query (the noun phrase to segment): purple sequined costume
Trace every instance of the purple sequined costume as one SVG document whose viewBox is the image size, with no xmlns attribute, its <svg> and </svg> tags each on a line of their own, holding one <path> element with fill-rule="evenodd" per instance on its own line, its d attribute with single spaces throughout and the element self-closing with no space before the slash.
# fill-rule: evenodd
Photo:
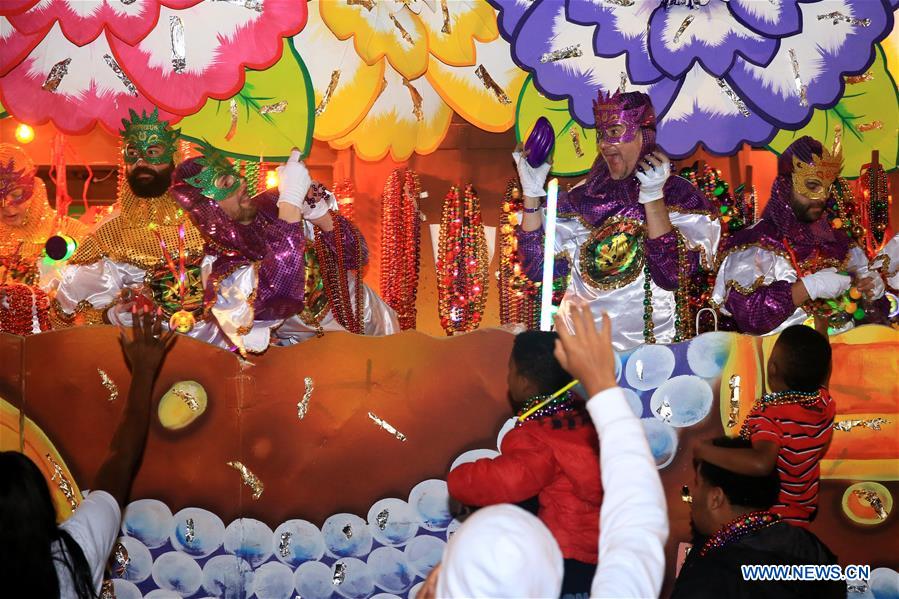
<svg viewBox="0 0 899 599">
<path fill-rule="evenodd" d="M 584 184 L 567 192 L 560 192 L 559 199 L 554 277 L 570 277 L 562 307 L 575 296 L 590 304 L 595 318 L 599 319 L 603 310 L 613 318 L 613 343 L 618 350 L 631 348 L 644 342 L 644 283 L 650 284 L 655 338 L 659 342 L 671 342 L 674 336 L 675 302 L 674 293 L 682 275 L 679 268 L 678 235 L 685 241 L 686 279 L 695 274 L 701 259 L 707 269 L 712 266 L 720 235 L 720 226 L 707 199 L 689 181 L 677 176 L 670 176 L 663 189 L 665 201 L 674 229 L 662 236 L 651 240 L 645 233 L 645 208 L 638 202 L 639 182 L 634 175 L 621 180 L 612 179 L 604 158 L 599 155 Z M 517 229 L 518 247 L 524 272 L 532 281 L 540 281 L 542 275 L 544 232 L 543 227 L 529 232 Z M 655 149 L 653 131 L 644 129 L 643 155 Z M 648 264 L 649 282 L 645 281 L 643 263 Z"/>
<path fill-rule="evenodd" d="M 822 144 L 809 137 L 803 137 L 792 143 L 778 159 L 778 175 L 772 186 L 771 197 L 758 223 L 750 228 L 739 231 L 726 241 L 712 299 L 724 316 L 731 316 L 741 332 L 761 335 L 779 331 L 788 326 L 804 322 L 809 316 L 802 308 L 794 306 L 791 285 L 802 276 L 827 267 L 836 267 L 838 271 L 867 272 L 867 259 L 860 249 L 851 245 L 844 231 L 833 229 L 826 215 L 811 223 L 800 222 L 791 206 L 793 159 L 794 155 L 804 162 L 812 162 L 812 154 L 821 156 Z M 804 272 L 797 275 L 790 250 Z"/>
<path fill-rule="evenodd" d="M 221 327 L 238 347 L 243 347 L 243 341 L 237 338 L 249 333 L 257 322 L 264 333 L 247 345 L 252 351 L 262 351 L 269 343 L 268 330 L 302 311 L 304 301 L 306 240 L 302 222 L 289 223 L 278 218 L 278 190 L 270 190 L 253 197 L 258 212 L 250 224 L 240 224 L 228 217 L 215 200 L 203 196 L 198 189 L 183 180 L 200 172 L 200 165 L 192 159 L 181 164 L 176 171 L 171 194 L 186 211 L 207 240 L 204 264 L 204 301 L 207 309 L 215 315 Z M 334 215 L 334 219 L 342 219 L 344 254 L 346 268 L 355 269 L 367 263 L 368 251 L 361 233 L 340 215 Z M 324 244 L 336 258 L 336 240 L 333 232 L 323 232 Z M 324 187 L 315 183 L 311 195 L 313 201 L 326 194 Z M 255 269 L 255 278 L 250 274 Z"/>
</svg>

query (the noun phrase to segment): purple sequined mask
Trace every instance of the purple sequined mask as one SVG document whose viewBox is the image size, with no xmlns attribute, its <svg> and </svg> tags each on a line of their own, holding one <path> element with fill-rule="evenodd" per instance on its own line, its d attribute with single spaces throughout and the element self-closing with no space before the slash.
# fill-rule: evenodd
<svg viewBox="0 0 899 599">
<path fill-rule="evenodd" d="M 33 194 L 34 186 L 34 172 L 26 167 L 16 170 L 16 164 L 15 157 L 10 157 L 7 162 L 0 157 L 0 205 L 5 205 L 7 202 L 12 205 L 19 205 L 28 201 Z"/>
<path fill-rule="evenodd" d="M 653 108 L 647 96 L 644 102 L 633 108 L 625 108 L 625 97 L 617 90 L 614 95 L 609 95 L 600 90 L 597 100 L 594 100 L 594 112 L 598 143 L 606 142 L 612 144 L 626 143 L 634 140 L 639 130 L 643 127 L 654 128 L 656 120 Z"/>
</svg>

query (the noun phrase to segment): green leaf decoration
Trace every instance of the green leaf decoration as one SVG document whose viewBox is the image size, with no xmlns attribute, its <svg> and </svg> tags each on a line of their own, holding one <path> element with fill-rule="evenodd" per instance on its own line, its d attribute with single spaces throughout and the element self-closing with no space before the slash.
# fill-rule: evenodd
<svg viewBox="0 0 899 599">
<path fill-rule="evenodd" d="M 844 159 L 843 176 L 847 178 L 857 178 L 862 166 L 871 162 L 871 150 L 877 149 L 880 153 L 880 162 L 887 171 L 895 169 L 899 158 L 899 136 L 896 131 L 899 120 L 899 97 L 895 82 L 887 69 L 886 60 L 882 47 L 877 44 L 875 60 L 867 73 L 872 79 L 858 83 L 847 83 L 843 96 L 835 106 L 826 110 L 815 110 L 811 121 L 802 129 L 795 131 L 781 130 L 769 144 L 769 149 L 780 155 L 796 138 L 808 135 L 822 142 L 828 148 L 832 146 L 835 124 L 842 124 L 842 146 Z"/>
<path fill-rule="evenodd" d="M 233 99 L 237 105 L 237 125 L 230 140 L 225 138 L 232 129 L 231 100 L 209 99 L 199 112 L 180 121 L 177 126 L 181 128 L 182 136 L 195 141 L 205 140 L 231 157 L 252 160 L 285 161 L 295 146 L 306 156 L 311 148 L 314 123 L 314 94 L 308 71 L 290 39 L 285 39 L 282 57 L 274 66 L 262 71 L 247 69 L 245 85 Z M 286 102 L 283 112 L 265 112 L 262 108 Z"/>
<path fill-rule="evenodd" d="M 539 117 L 544 116 L 549 120 L 555 133 L 556 139 L 552 155 L 552 165 L 551 174 L 564 177 L 581 175 L 589 171 L 598 154 L 595 129 L 583 127 L 575 121 L 569 110 L 567 101 L 556 101 L 548 99 L 541 94 L 534 85 L 532 76 L 528 76 L 519 96 L 516 112 L 515 132 L 517 141 L 524 143 Z"/>
</svg>

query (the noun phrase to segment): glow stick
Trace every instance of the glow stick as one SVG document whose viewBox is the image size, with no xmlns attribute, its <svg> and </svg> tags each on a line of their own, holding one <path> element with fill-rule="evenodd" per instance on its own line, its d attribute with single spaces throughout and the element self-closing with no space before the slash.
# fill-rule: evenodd
<svg viewBox="0 0 899 599">
<path fill-rule="evenodd" d="M 540 331 L 549 331 L 552 326 L 552 301 L 554 261 L 555 253 L 554 249 L 556 230 L 556 218 L 558 191 L 558 179 L 554 178 L 549 183 L 547 190 L 547 200 L 543 262 L 540 327 Z"/>
<path fill-rule="evenodd" d="M 528 417 L 542 408 L 555 399 L 579 384 L 579 379 L 575 379 L 538 404 L 529 409 L 518 418 L 519 422 L 525 421 Z"/>
</svg>

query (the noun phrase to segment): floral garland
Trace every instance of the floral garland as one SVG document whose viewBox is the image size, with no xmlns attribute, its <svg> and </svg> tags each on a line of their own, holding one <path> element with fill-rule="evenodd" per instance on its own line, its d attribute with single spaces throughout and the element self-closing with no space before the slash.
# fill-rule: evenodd
<svg viewBox="0 0 899 599">
<path fill-rule="evenodd" d="M 486 305 L 488 276 L 488 256 L 485 232 L 482 223 L 479 199 L 473 187 L 468 184 L 461 199 L 458 188 L 452 187 L 444 200 L 436 263 L 438 276 L 438 310 L 441 324 L 448 335 L 471 331 L 479 327 Z"/>
<path fill-rule="evenodd" d="M 333 232 L 336 251 L 336 260 L 323 240 L 324 234 L 320 227 L 315 226 L 314 248 L 319 261 L 322 277 L 333 314 L 339 323 L 348 331 L 355 334 L 363 334 L 363 323 L 364 303 L 361 271 L 362 251 L 361 241 L 353 226 L 349 224 L 350 231 L 344 231 L 342 221 L 337 218 L 335 210 L 328 210 L 334 222 Z M 361 266 L 355 272 L 355 312 L 350 295 L 347 270 L 345 265 L 344 246 L 344 234 L 356 235 L 357 264 Z"/>
<path fill-rule="evenodd" d="M 338 212 L 348 220 L 355 223 L 355 211 L 354 200 L 355 190 L 353 184 L 348 178 L 335 184 L 333 192 L 338 205 Z"/>
<path fill-rule="evenodd" d="M 15 283 L 7 285 L 0 285 L 0 332 L 21 336 L 27 336 L 37 332 L 43 332 L 51 330 L 50 311 L 50 301 L 48 295 L 38 287 Z M 37 315 L 38 331 L 34 331 L 34 319 Z"/>
<path fill-rule="evenodd" d="M 518 213 L 523 209 L 523 198 L 516 179 L 511 179 L 507 185 L 500 213 L 500 267 L 499 272 L 500 318 L 501 324 L 523 324 L 527 329 L 536 330 L 539 326 L 540 303 L 539 296 L 539 286 L 527 278 L 522 271 L 517 240 Z"/>
<path fill-rule="evenodd" d="M 418 175 L 409 169 L 402 175 L 399 170 L 394 170 L 386 181 L 382 198 L 380 291 L 385 302 L 395 310 L 402 330 L 415 329 L 417 316 L 416 303 L 419 274 L 421 236 L 418 199 L 421 195 L 421 185 Z"/>
</svg>

